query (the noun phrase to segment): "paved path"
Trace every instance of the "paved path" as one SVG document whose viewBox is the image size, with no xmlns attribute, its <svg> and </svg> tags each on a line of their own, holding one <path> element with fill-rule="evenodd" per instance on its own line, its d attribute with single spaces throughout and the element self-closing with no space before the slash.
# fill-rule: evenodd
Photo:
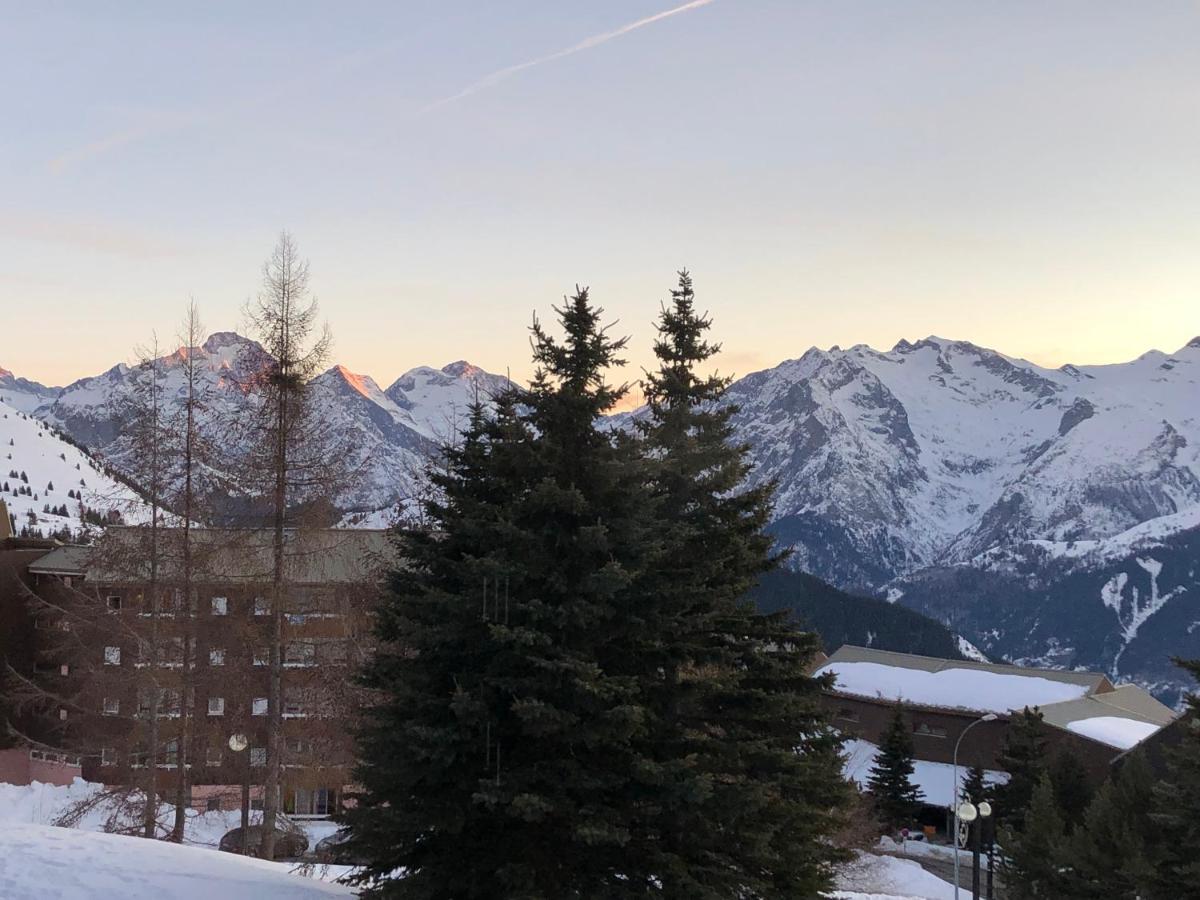
<svg viewBox="0 0 1200 900">
<path fill-rule="evenodd" d="M 913 861 L 922 866 L 925 870 L 951 884 L 954 882 L 954 866 L 952 857 L 931 854 L 911 855 L 897 852 L 888 854 Z M 968 852 L 960 855 L 959 887 L 962 900 L 970 900 L 972 879 L 972 855 Z M 981 896 L 986 897 L 987 876 L 985 863 L 981 858 L 981 870 L 980 874 Z M 998 876 L 995 880 L 995 900 L 1005 900 L 1006 895 Z"/>
</svg>

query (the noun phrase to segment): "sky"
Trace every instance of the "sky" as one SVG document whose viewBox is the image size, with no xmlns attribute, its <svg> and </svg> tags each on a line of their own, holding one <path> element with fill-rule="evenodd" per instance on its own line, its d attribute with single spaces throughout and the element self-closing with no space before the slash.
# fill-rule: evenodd
<svg viewBox="0 0 1200 900">
<path fill-rule="evenodd" d="M 680 267 L 688 267 L 723 348 L 721 371 L 740 375 L 801 355 L 809 346 L 891 345 L 931 334 L 967 340 L 1046 365 L 1121 362 L 1154 348 L 1172 352 L 1200 332 L 1200 4 L 1193 2 L 902 2 L 850 0 L 541 0 L 401 2 L 0 3 L 0 366 L 44 383 L 62 384 L 127 360 L 153 336 L 170 345 L 190 296 L 210 331 L 244 329 L 243 310 L 281 228 L 291 230 L 311 264 L 313 288 L 335 336 L 334 360 L 385 385 L 409 368 L 466 359 L 491 371 L 529 374 L 527 325 L 581 283 L 630 339 L 628 378 L 651 364 L 652 322 Z"/>
</svg>

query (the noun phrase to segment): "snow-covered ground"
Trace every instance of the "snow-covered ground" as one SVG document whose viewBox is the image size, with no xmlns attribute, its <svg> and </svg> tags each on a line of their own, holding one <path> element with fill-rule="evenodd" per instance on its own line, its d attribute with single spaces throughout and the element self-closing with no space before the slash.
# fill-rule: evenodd
<svg viewBox="0 0 1200 900">
<path fill-rule="evenodd" d="M 835 689 L 853 694 L 922 705 L 1004 713 L 1027 706 L 1042 706 L 1083 697 L 1087 692 L 1087 686 L 1062 682 L 1036 676 L 993 672 L 967 668 L 948 668 L 933 672 L 867 662 L 831 662 L 817 670 L 818 674 L 833 673 L 837 678 Z"/>
<path fill-rule="evenodd" d="M 836 885 L 838 890 L 829 896 L 841 900 L 909 900 L 914 897 L 923 900 L 953 900 L 954 890 L 951 884 L 926 871 L 916 862 L 887 856 L 859 853 L 857 859 L 845 867 L 839 874 Z"/>
<path fill-rule="evenodd" d="M 43 825 L 4 823 L 0 825 L 0 897 L 11 900 L 99 900 L 112 897 L 127 900 L 206 900 L 217 897 L 227 900 L 314 900 L 318 898 L 355 896 L 352 888 L 294 874 L 287 865 L 159 841 Z"/>
</svg>

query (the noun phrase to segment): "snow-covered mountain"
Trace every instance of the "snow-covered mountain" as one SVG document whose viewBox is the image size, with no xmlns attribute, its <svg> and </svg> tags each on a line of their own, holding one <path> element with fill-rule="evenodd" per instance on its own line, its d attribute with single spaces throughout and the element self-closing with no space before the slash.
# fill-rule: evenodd
<svg viewBox="0 0 1200 900">
<path fill-rule="evenodd" d="M 841 586 L 873 591 L 939 618 L 990 654 L 1071 666 L 1097 667 L 1166 688 L 1183 684 L 1165 657 L 1170 653 L 1200 657 L 1200 589 L 1194 561 L 1200 536 L 1200 338 L 1169 355 L 1155 350 L 1125 364 L 1047 369 L 967 343 L 932 337 L 882 353 L 865 346 L 817 351 L 735 382 L 729 394 L 741 407 L 734 423 L 752 446 L 759 479 L 776 479 L 780 486 L 773 529 L 795 552 L 793 563 Z"/>
<path fill-rule="evenodd" d="M 0 402 L 25 413 L 31 413 L 40 406 L 54 399 L 63 389 L 56 387 L 48 387 L 39 383 L 15 376 L 11 371 L 0 366 Z"/>
<path fill-rule="evenodd" d="M 756 479 L 774 479 L 779 485 L 773 529 L 783 543 L 795 548 L 792 563 L 842 588 L 870 592 L 936 616 L 989 654 L 1100 668 L 1160 686 L 1179 682 L 1164 659 L 1168 652 L 1200 657 L 1200 589 L 1193 560 L 1200 543 L 1200 338 L 1170 354 L 1153 351 L 1125 364 L 1048 369 L 965 342 L 931 337 L 882 352 L 865 346 L 810 350 L 801 357 L 744 377 L 730 387 L 738 435 L 752 445 Z M 350 437 L 362 479 L 337 500 L 351 523 L 378 524 L 413 491 L 424 459 L 460 426 L 475 395 L 487 399 L 507 380 L 459 361 L 443 368 L 415 367 L 386 387 L 338 365 L 314 379 L 320 413 Z M 0 380 L 0 397 L 23 384 L 26 406 L 39 390 L 53 395 L 34 406 L 35 415 L 119 466 L 123 445 L 116 414 L 134 379 L 128 367 L 118 366 L 57 391 L 14 379 Z M 247 402 L 244 384 L 265 358 L 258 344 L 231 333 L 218 333 L 192 352 L 203 355 L 214 419 L 226 418 Z M 177 388 L 179 352 L 164 359 L 170 393 Z"/>
<path fill-rule="evenodd" d="M 313 402 L 322 421 L 332 424 L 353 449 L 350 464 L 357 478 L 335 502 L 347 513 L 368 513 L 395 507 L 414 493 L 426 460 L 441 442 L 454 434 L 477 393 L 484 401 L 508 382 L 460 360 L 441 369 L 419 367 L 406 372 L 385 391 L 371 378 L 337 365 L 313 379 Z M 160 359 L 164 397 L 182 399 L 184 392 L 183 362 L 190 356 L 201 361 L 202 430 L 231 463 L 237 459 L 239 445 L 249 438 L 228 424 L 245 420 L 247 406 L 256 401 L 248 386 L 270 359 L 258 343 L 231 332 L 218 332 L 195 349 L 182 348 Z M 140 376 L 136 369 L 122 363 L 97 376 L 81 379 L 59 390 L 35 408 L 34 415 L 93 450 L 120 471 L 130 450 L 122 426 L 122 410 L 128 408 Z"/>
<path fill-rule="evenodd" d="M 46 536 L 62 533 L 64 529 L 75 536 L 87 521 L 107 520 L 113 512 L 127 518 L 135 518 L 139 504 L 135 494 L 115 478 L 89 454 L 66 440 L 45 423 L 4 402 L 0 402 L 0 500 L 4 501 L 18 533 L 27 528 L 30 533 Z"/>
<path fill-rule="evenodd" d="M 786 539 L 799 545 L 799 565 L 844 585 L 876 588 L 890 579 L 932 565 L 967 561 L 993 547 L 1030 539 L 1061 541 L 1107 538 L 1145 521 L 1200 505 L 1200 339 L 1171 356 L 1153 351 L 1128 364 L 1048 370 L 971 344 L 932 337 L 882 353 L 865 346 L 817 351 L 735 382 L 729 396 L 742 407 L 734 422 L 754 449 L 758 478 L 778 480 L 777 530 Z"/>
</svg>

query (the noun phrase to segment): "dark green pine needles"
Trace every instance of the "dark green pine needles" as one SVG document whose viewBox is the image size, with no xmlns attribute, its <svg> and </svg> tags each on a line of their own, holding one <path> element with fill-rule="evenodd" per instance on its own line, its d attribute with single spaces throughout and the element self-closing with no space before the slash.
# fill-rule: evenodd
<svg viewBox="0 0 1200 900">
<path fill-rule="evenodd" d="M 531 385 L 475 405 L 464 434 L 431 471 L 436 497 L 425 504 L 424 521 L 397 534 L 403 560 L 377 618 L 378 651 L 362 678 L 375 697 L 360 734 L 362 801 L 348 816 L 369 896 L 408 898 L 817 897 L 839 853 L 826 842 L 844 797 L 836 742 L 819 711 L 819 684 L 805 674 L 817 643 L 776 618 L 758 616 L 741 600 L 756 577 L 775 563 L 764 535 L 769 489 L 742 490 L 748 469 L 743 448 L 731 444 L 727 412 L 716 408 L 725 382 L 693 371 L 716 350 L 702 340 L 709 323 L 693 311 L 690 284 L 685 275 L 659 322 L 659 371 L 648 376 L 649 418 L 634 432 L 613 432 L 601 421 L 625 392 L 605 379 L 625 343 L 608 336 L 584 289 L 557 310 L 564 337 L 532 328 L 536 374 Z"/>
<path fill-rule="evenodd" d="M 871 795 L 881 824 L 890 829 L 897 829 L 911 824 L 923 798 L 922 790 L 911 781 L 915 768 L 913 739 L 901 705 L 897 704 L 891 721 L 881 740 L 878 754 L 868 776 L 868 790 Z"/>
</svg>

